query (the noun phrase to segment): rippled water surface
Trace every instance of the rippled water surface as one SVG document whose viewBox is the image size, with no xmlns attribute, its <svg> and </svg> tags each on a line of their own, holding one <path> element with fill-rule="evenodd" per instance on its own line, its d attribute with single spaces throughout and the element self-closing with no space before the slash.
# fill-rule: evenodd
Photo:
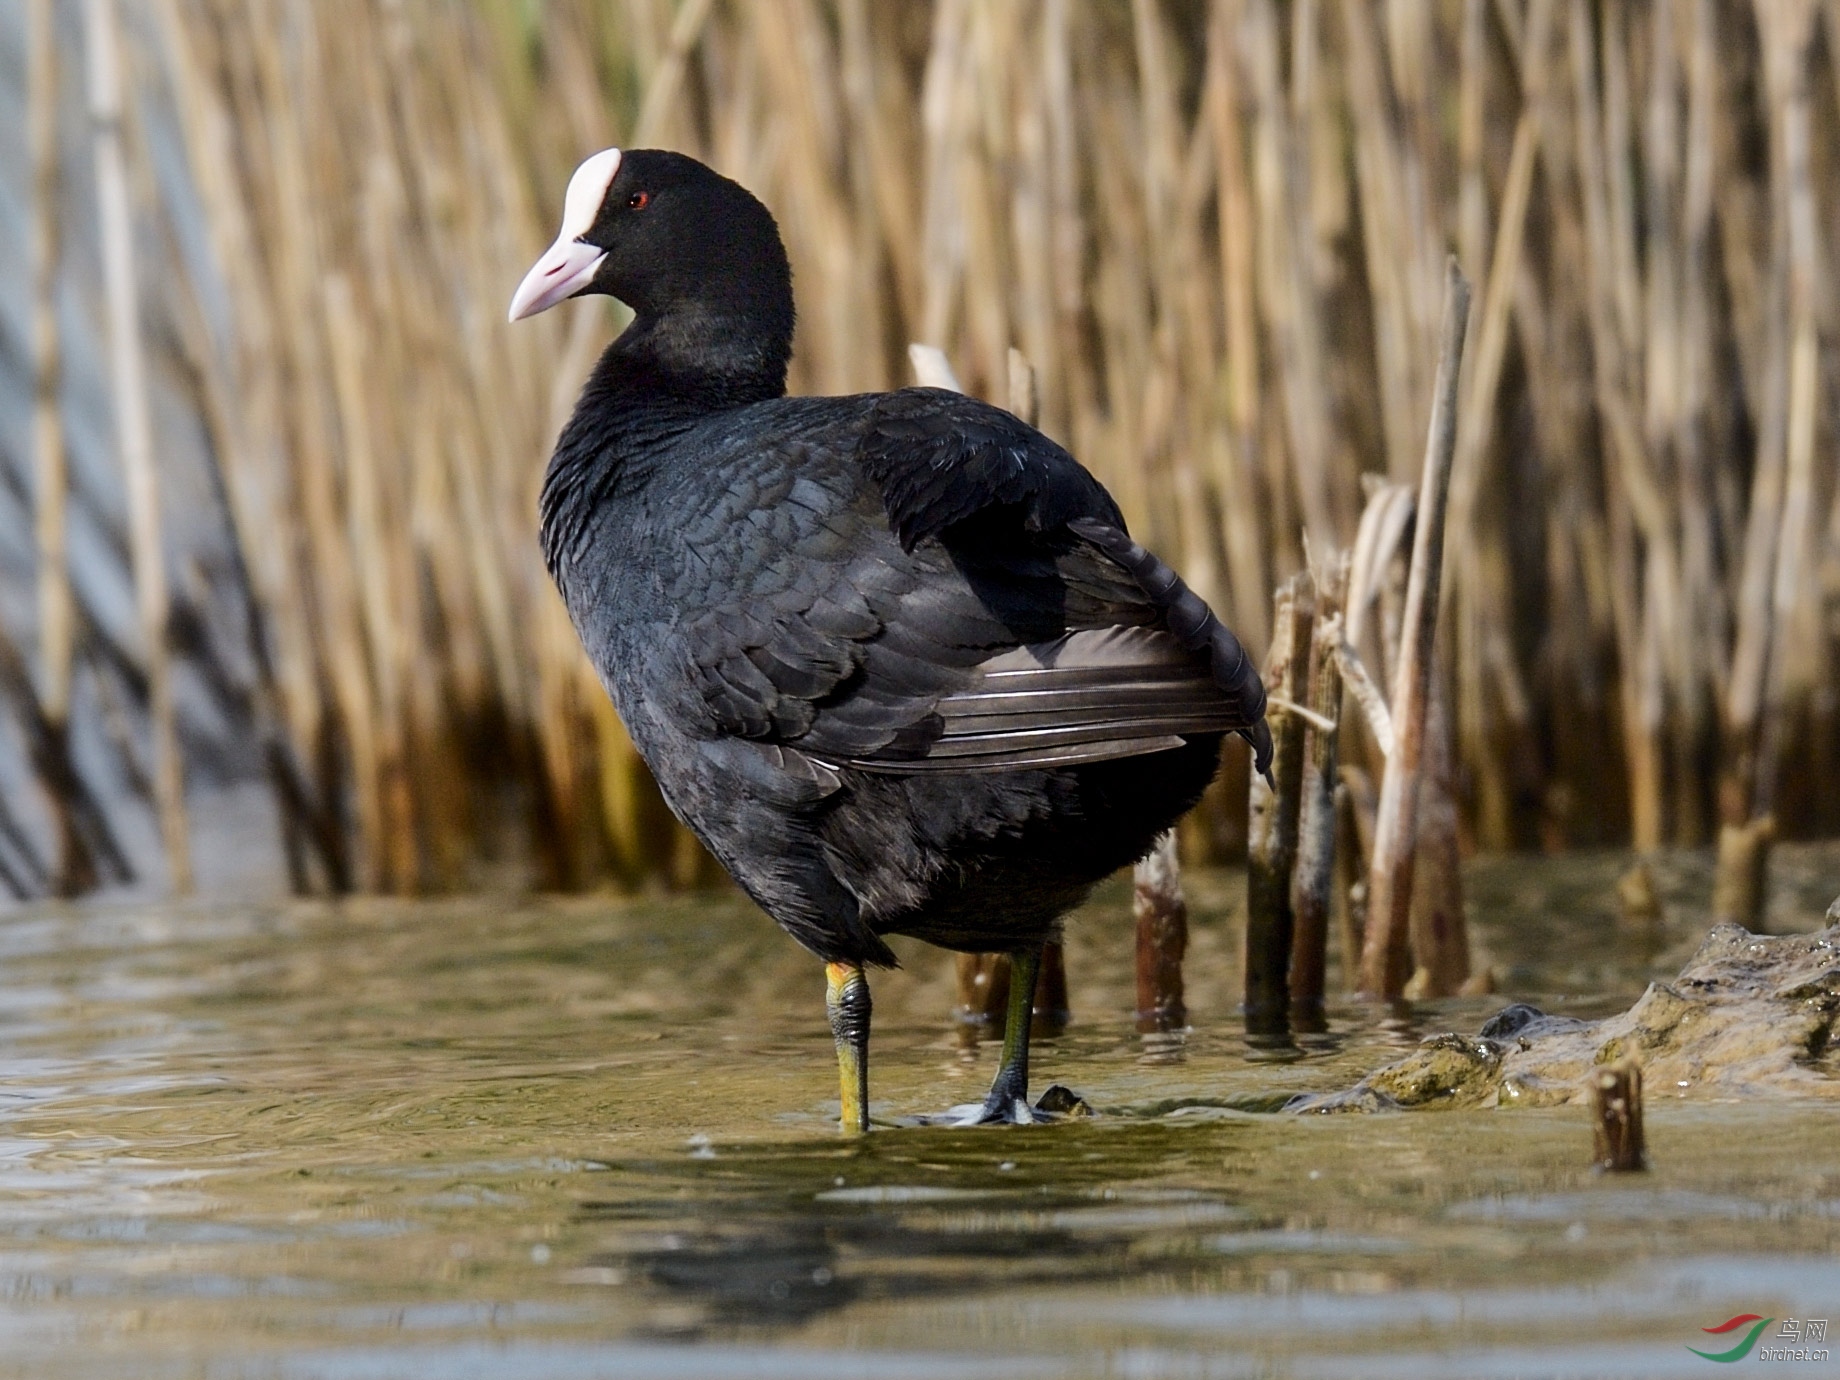
<svg viewBox="0 0 1840 1380">
<path fill-rule="evenodd" d="M 1263 1095 L 1346 1086 L 1413 1038 L 1348 1005 L 1297 1060 L 1255 1055 L 1236 1031 L 1238 877 L 1192 875 L 1191 1036 L 1180 1053 L 1148 1051 L 1132 1029 L 1128 898 L 1115 886 L 1076 919 L 1069 940 L 1075 1026 L 1038 1052 L 1037 1083 L 1069 1083 L 1101 1111 L 1093 1122 L 982 1130 L 890 1129 L 849 1144 L 832 1130 L 836 1093 L 818 967 L 740 900 L 364 903 L 340 907 L 32 909 L 0 919 L 0 1375 L 162 1377 L 804 1377 L 1678 1376 L 1708 1371 L 1685 1347 L 1733 1314 L 1829 1319 L 1840 1336 L 1840 1142 L 1833 1104 L 1729 1104 L 1650 1094 L 1651 1174 L 1612 1179 L 1589 1172 L 1589 1129 L 1577 1108 L 1302 1118 L 1255 1113 Z M 1690 952 L 1705 927 L 1706 863 L 1676 858 L 1660 870 L 1669 919 L 1658 935 L 1619 928 L 1611 890 L 1624 858 L 1485 861 L 1470 872 L 1471 905 L 1502 995 L 1423 1007 L 1421 1029 L 1471 1029 L 1511 997 L 1590 1016 L 1621 1008 Z M 875 1112 L 893 1119 L 971 1099 L 993 1072 L 993 1051 L 963 1058 L 949 1029 L 950 960 L 908 945 L 906 970 L 876 980 Z M 1772 929 L 1811 929 L 1840 885 L 1840 848 L 1779 849 Z M 1788 1363 L 1772 1369 L 1831 1375 L 1840 1363 Z"/>
</svg>

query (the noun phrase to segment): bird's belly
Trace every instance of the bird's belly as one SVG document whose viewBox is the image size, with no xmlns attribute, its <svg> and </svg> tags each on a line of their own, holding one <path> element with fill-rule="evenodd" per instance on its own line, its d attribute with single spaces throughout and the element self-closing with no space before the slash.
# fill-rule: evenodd
<svg viewBox="0 0 1840 1380">
<path fill-rule="evenodd" d="M 1057 770 L 1012 773 L 853 778 L 851 792 L 820 825 L 839 878 L 862 900 L 866 917 L 878 932 L 908 934 L 947 948 L 978 952 L 1036 942 L 1050 934 L 1059 917 L 1086 897 L 1096 883 L 1146 854 L 1158 836 L 1199 799 L 1217 767 L 1220 738 L 1211 735 L 1169 752 Z"/>
<path fill-rule="evenodd" d="M 827 878 L 855 898 L 863 919 L 876 933 L 900 933 L 962 951 L 997 950 L 1038 943 L 1101 879 L 1145 854 L 1157 837 L 1198 799 L 1217 767 L 1220 737 L 1208 734 L 1172 751 L 1065 768 L 994 773 L 865 773 L 844 769 L 834 790 L 775 768 L 778 750 L 768 745 L 700 736 L 689 691 L 614 675 L 607 678 L 616 707 L 669 806 L 748 892 L 785 923 L 770 876 L 794 838 L 813 837 Z"/>
</svg>

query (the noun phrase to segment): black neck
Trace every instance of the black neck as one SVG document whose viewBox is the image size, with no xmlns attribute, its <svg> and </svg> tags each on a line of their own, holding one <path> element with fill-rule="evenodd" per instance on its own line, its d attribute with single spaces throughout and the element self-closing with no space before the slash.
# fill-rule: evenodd
<svg viewBox="0 0 1840 1380">
<path fill-rule="evenodd" d="M 682 306 L 665 313 L 642 312 L 600 356 L 561 435 L 546 473 L 540 500 L 541 534 L 548 564 L 560 580 L 559 563 L 598 505 L 643 485 L 656 471 L 674 438 L 708 415 L 784 395 L 791 334 L 790 301 L 784 312 L 714 311 Z"/>
<path fill-rule="evenodd" d="M 658 314 L 642 311 L 605 352 L 596 372 L 626 397 L 705 413 L 783 395 L 791 341 L 790 313 L 764 313 L 727 306 L 719 310 L 698 305 L 682 305 Z"/>
</svg>

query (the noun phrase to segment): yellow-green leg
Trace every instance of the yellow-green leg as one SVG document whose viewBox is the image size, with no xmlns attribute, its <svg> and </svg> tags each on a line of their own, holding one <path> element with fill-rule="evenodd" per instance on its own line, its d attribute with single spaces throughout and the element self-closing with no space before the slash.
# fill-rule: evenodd
<svg viewBox="0 0 1840 1380">
<path fill-rule="evenodd" d="M 844 1134 L 860 1134 L 868 1131 L 868 1050 L 872 1003 L 868 984 L 861 965 L 850 963 L 833 963 L 826 965 L 827 987 L 826 1005 L 837 1051 L 841 1096 L 841 1126 Z"/>
<path fill-rule="evenodd" d="M 1028 1057 L 1036 983 L 1041 963 L 1041 948 L 1012 952 L 1008 1007 L 1000 1067 L 985 1102 L 982 1118 L 983 1122 L 1004 1122 L 1027 1119 L 1017 1115 L 1016 1104 L 1019 1100 L 1026 1108 L 1028 1093 Z"/>
</svg>

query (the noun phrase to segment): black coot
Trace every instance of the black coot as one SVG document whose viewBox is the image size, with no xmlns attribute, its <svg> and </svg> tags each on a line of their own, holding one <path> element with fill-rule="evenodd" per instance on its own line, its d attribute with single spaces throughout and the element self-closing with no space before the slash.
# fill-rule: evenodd
<svg viewBox="0 0 1840 1380">
<path fill-rule="evenodd" d="M 1246 735 L 1263 770 L 1270 753 L 1262 685 L 1237 642 L 1164 563 L 1131 541 L 1111 496 L 1066 451 L 1007 412 L 955 393 L 920 388 L 845 397 L 783 397 L 795 319 L 789 266 L 772 216 L 749 192 L 694 160 L 671 152 L 607 150 L 588 159 L 570 181 L 560 236 L 515 292 L 513 321 L 585 292 L 616 295 L 636 317 L 600 359 L 556 448 L 541 494 L 541 538 L 546 559 L 589 655 L 671 808 L 781 927 L 827 964 L 846 1130 L 866 1130 L 869 993 L 863 967 L 895 962 L 882 936 L 898 932 L 958 951 L 1008 950 L 1016 964 L 1002 1065 L 984 1108 L 986 1120 L 1011 1119 L 1026 1105 L 1028 1016 L 1041 944 L 1098 880 L 1140 857 L 1208 785 L 1225 733 Z"/>
</svg>

